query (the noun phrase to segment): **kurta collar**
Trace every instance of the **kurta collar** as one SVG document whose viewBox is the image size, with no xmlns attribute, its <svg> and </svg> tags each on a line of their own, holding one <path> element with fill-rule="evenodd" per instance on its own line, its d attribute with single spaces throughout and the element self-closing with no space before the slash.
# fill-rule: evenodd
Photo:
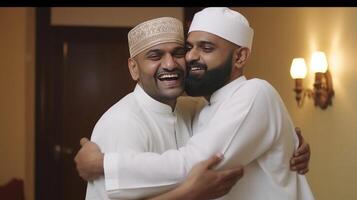
<svg viewBox="0 0 357 200">
<path fill-rule="evenodd" d="M 160 102 L 154 99 L 147 94 L 142 88 L 139 84 L 137 84 L 134 90 L 134 93 L 137 100 L 141 106 L 142 106 L 146 109 L 152 110 L 152 111 L 165 114 L 169 114 L 173 113 L 171 107 L 168 105 Z"/>
<path fill-rule="evenodd" d="M 224 86 L 216 91 L 212 94 L 210 99 L 209 104 L 211 104 L 215 102 L 220 101 L 227 98 L 228 97 L 234 92 L 236 88 L 238 88 L 241 84 L 247 80 L 245 76 L 242 76 L 238 78 Z"/>
</svg>

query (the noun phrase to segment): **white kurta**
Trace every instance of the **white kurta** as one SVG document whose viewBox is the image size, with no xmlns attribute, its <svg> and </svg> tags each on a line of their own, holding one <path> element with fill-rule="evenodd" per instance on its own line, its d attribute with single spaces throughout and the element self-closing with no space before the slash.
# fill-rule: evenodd
<svg viewBox="0 0 357 200">
<path fill-rule="evenodd" d="M 87 188 L 86 200 L 102 200 L 109 199 L 106 192 L 105 187 L 109 191 L 114 188 L 118 188 L 117 171 L 112 172 L 113 166 L 117 166 L 117 157 L 112 155 L 113 152 L 151 152 L 162 153 L 169 149 L 178 149 L 178 147 L 183 146 L 191 135 L 191 131 L 192 113 L 182 112 L 193 109 L 182 108 L 185 106 L 178 103 L 173 113 L 170 106 L 159 102 L 153 99 L 148 95 L 144 91 L 138 84 L 134 91 L 126 96 L 114 105 L 106 112 L 102 116 L 95 126 L 92 135 L 91 140 L 98 144 L 101 149 L 105 154 L 104 160 L 105 178 L 101 177 L 93 182 L 89 182 Z M 129 198 L 136 198 L 135 195 L 136 194 L 134 184 L 126 183 L 131 189 L 126 193 L 121 194 L 125 196 L 127 194 Z M 140 190 L 140 194 L 146 194 L 145 190 Z M 155 194 L 153 190 L 148 190 L 150 194 Z M 115 194 L 110 196 L 116 198 Z"/>
<path fill-rule="evenodd" d="M 116 157 L 117 167 L 112 169 L 117 171 L 117 188 L 111 191 L 118 194 L 127 192 L 132 188 L 136 188 L 136 196 L 143 197 L 148 194 L 141 193 L 140 189 L 153 188 L 157 190 L 165 189 L 173 186 L 184 179 L 194 164 L 205 159 L 218 152 L 224 153 L 225 160 L 217 167 L 222 169 L 231 167 L 240 164 L 245 166 L 244 176 L 227 195 L 221 199 L 230 200 L 309 200 L 314 198 L 305 177 L 290 170 L 289 162 L 294 150 L 298 146 L 298 142 L 291 119 L 280 97 L 274 88 L 264 80 L 256 79 L 246 80 L 245 77 L 240 77 L 215 92 L 210 99 L 210 105 L 205 106 L 194 122 L 194 135 L 185 146 L 177 150 L 169 150 L 162 154 L 152 153 L 117 153 Z"/>
</svg>

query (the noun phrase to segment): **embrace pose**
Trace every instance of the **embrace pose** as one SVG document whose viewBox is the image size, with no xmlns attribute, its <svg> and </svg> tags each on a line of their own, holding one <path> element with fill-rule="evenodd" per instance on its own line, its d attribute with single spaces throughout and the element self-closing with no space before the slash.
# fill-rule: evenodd
<svg viewBox="0 0 357 200">
<path fill-rule="evenodd" d="M 247 80 L 244 76 L 244 69 L 250 54 L 253 38 L 253 31 L 246 18 L 239 13 L 227 8 L 207 8 L 195 14 L 191 25 L 186 43 L 186 54 L 180 43 L 180 39 L 172 40 L 163 38 L 171 36 L 167 32 L 182 31 L 182 25 L 178 28 L 173 26 L 175 20 L 171 18 L 160 18 L 172 20 L 166 23 L 153 20 L 138 25 L 128 34 L 130 51 L 129 66 L 131 76 L 139 82 L 133 93 L 129 94 L 107 111 L 97 123 L 92 136 L 92 142 L 82 141 L 83 146 L 76 156 L 77 169 L 83 178 L 90 180 L 100 175 L 105 175 L 88 185 L 87 200 L 91 185 L 93 191 L 98 191 L 96 183 L 108 192 L 110 198 L 127 199 L 149 198 L 158 199 L 179 199 L 195 190 L 190 191 L 183 185 L 204 179 L 203 173 L 214 173 L 208 159 L 219 151 L 225 157 L 216 168 L 216 173 L 225 171 L 227 175 L 225 189 L 216 196 L 197 196 L 191 199 L 213 199 L 225 194 L 222 199 L 256 200 L 265 199 L 279 200 L 314 199 L 305 177 L 290 169 L 290 159 L 299 144 L 299 140 L 295 133 L 292 121 L 278 93 L 268 82 L 258 79 Z M 292 161 L 301 173 L 306 173 L 310 154 L 308 145 L 304 143 L 300 148 L 302 154 Z M 183 91 L 183 83 L 188 96 L 204 96 L 206 100 L 183 97 L 176 99 Z M 244 176 L 237 182 L 241 175 L 239 166 L 244 166 Z M 187 71 L 181 61 L 186 57 Z"/>
</svg>

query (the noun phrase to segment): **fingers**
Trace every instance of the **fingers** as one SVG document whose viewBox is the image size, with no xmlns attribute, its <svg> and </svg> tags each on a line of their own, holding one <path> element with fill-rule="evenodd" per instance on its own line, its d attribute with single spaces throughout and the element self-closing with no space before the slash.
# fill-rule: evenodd
<svg viewBox="0 0 357 200">
<path fill-rule="evenodd" d="M 298 156 L 293 157 L 291 160 L 291 165 L 299 164 L 300 163 L 304 162 L 308 162 L 310 158 L 309 154 L 307 153 L 303 153 L 305 154 L 302 154 Z"/>
<path fill-rule="evenodd" d="M 218 189 L 216 196 L 215 194 L 215 198 L 218 198 L 223 196 L 229 193 L 232 188 L 236 183 L 236 181 L 229 181 L 231 182 L 227 182 L 219 186 L 219 191 Z"/>
<path fill-rule="evenodd" d="M 224 188 L 224 191 L 225 189 L 228 193 L 229 191 L 237 182 L 240 178 L 233 178 L 229 180 L 227 180 L 226 184 L 223 184 Z"/>
<path fill-rule="evenodd" d="M 302 139 L 301 130 L 299 127 L 295 127 L 295 131 L 299 138 L 300 139 Z"/>
<path fill-rule="evenodd" d="M 87 181 L 91 181 L 94 179 L 91 179 L 88 175 L 84 173 L 78 172 L 78 173 L 82 180 Z"/>
<path fill-rule="evenodd" d="M 225 180 L 221 180 L 219 183 L 217 190 L 216 198 L 217 196 L 217 198 L 227 194 L 242 176 L 243 174 L 243 168 L 239 168 L 241 169 L 235 169 L 230 171 L 229 173 L 230 174 L 225 177 Z"/>
<path fill-rule="evenodd" d="M 299 172 L 300 171 L 304 171 L 309 168 L 309 164 L 308 166 L 307 162 L 302 162 L 304 163 L 301 163 L 291 166 L 291 170 Z"/>
<path fill-rule="evenodd" d="M 212 168 L 218 164 L 223 158 L 224 157 L 223 154 L 219 153 L 216 154 L 212 156 L 208 159 L 202 162 L 205 167 L 205 168 L 209 169 Z"/>
<path fill-rule="evenodd" d="M 290 165 L 291 170 L 293 171 L 297 171 L 297 173 L 302 174 L 302 175 L 307 173 L 309 170 L 309 162 L 307 161 L 303 162 L 293 165 Z"/>
<path fill-rule="evenodd" d="M 227 180 L 231 179 L 235 180 L 235 182 L 240 179 L 243 175 L 244 174 L 244 170 L 243 167 L 238 167 L 230 169 L 229 169 L 218 172 L 221 173 L 222 179 L 223 180 Z"/>
<path fill-rule="evenodd" d="M 89 139 L 85 137 L 84 137 L 80 139 L 80 144 L 82 147 L 85 143 L 89 142 Z"/>
<path fill-rule="evenodd" d="M 298 137 L 299 141 L 299 148 L 304 142 L 304 138 L 302 137 L 301 130 L 298 126 L 297 128 L 296 126 L 295 131 Z"/>
<path fill-rule="evenodd" d="M 306 173 L 310 170 L 307 168 L 303 170 L 299 170 L 298 173 L 302 175 L 306 174 Z"/>
<path fill-rule="evenodd" d="M 298 147 L 299 148 L 295 150 L 294 155 L 295 157 L 303 154 L 307 154 L 310 155 L 310 147 L 308 143 L 304 142 L 303 144 Z"/>
<path fill-rule="evenodd" d="M 290 166 L 292 170 L 296 171 L 301 170 L 307 168 L 309 163 L 309 159 L 304 156 L 300 156 L 302 157 L 298 157 L 300 158 L 298 159 L 291 160 Z"/>
</svg>

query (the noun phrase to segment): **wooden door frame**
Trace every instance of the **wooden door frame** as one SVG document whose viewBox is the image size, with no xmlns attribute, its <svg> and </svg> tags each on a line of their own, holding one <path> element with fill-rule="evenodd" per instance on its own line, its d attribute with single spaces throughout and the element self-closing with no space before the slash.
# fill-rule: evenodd
<svg viewBox="0 0 357 200">
<path fill-rule="evenodd" d="M 48 39 L 50 35 L 50 8 L 36 8 L 36 66 L 35 97 L 35 165 L 35 199 L 45 199 L 40 195 L 44 195 L 44 192 L 49 190 L 50 183 L 46 183 L 42 180 L 45 180 L 45 174 L 42 172 L 53 170 L 55 166 L 50 165 L 49 169 L 44 169 L 42 163 L 43 161 L 47 162 L 49 156 L 48 147 L 49 146 L 48 142 L 49 135 L 45 134 L 48 127 L 47 121 L 49 116 L 46 110 L 47 104 L 51 102 L 45 99 L 47 93 L 45 89 L 51 86 L 45 84 L 49 80 L 46 74 L 46 67 L 49 63 L 48 56 L 49 53 L 45 50 L 49 48 Z M 54 162 L 49 162 L 47 163 L 51 164 Z"/>
<path fill-rule="evenodd" d="M 184 19 L 183 23 L 184 27 L 184 32 L 185 38 L 187 37 L 187 33 L 189 29 L 189 27 L 192 21 L 194 14 L 199 11 L 203 9 L 205 7 L 184 7 Z"/>
</svg>

